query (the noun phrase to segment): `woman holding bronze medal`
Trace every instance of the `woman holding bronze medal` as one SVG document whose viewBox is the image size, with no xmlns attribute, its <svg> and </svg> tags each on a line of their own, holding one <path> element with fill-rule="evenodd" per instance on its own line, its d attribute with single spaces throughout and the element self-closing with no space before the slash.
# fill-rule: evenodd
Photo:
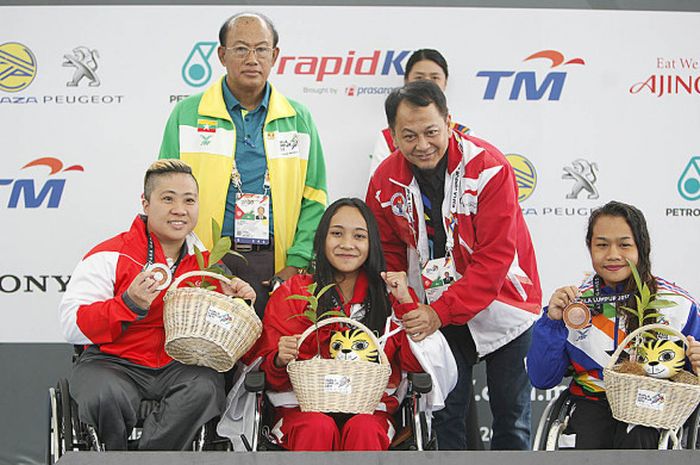
<svg viewBox="0 0 700 465">
<path fill-rule="evenodd" d="M 698 304 L 687 292 L 668 281 L 652 275 L 650 260 L 650 241 L 645 219 L 641 211 L 630 205 L 613 201 L 593 211 L 589 219 L 586 241 L 595 273 L 578 286 L 567 286 L 557 289 L 551 297 L 542 317 L 534 326 L 532 344 L 527 358 L 528 372 L 533 386 L 542 389 L 549 389 L 560 383 L 569 370 L 574 369 L 569 390 L 575 403 L 569 423 L 560 438 L 559 448 L 594 449 L 654 449 L 658 447 L 659 433 L 657 429 L 620 422 L 612 417 L 603 380 L 603 368 L 607 365 L 614 350 L 627 334 L 640 326 L 637 320 L 618 306 L 636 307 L 635 295 L 636 285 L 628 260 L 636 265 L 641 279 L 650 289 L 652 294 L 664 293 L 664 299 L 675 301 L 676 306 L 648 311 L 660 313 L 656 321 L 676 328 L 688 337 L 689 346 L 686 352 L 686 367 L 700 374 L 700 323 Z"/>
</svg>

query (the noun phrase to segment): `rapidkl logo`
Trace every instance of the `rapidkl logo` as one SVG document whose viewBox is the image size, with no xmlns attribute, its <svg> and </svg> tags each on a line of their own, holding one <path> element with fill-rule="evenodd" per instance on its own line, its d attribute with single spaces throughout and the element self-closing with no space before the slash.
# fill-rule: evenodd
<svg viewBox="0 0 700 465">
<path fill-rule="evenodd" d="M 66 179 L 60 178 L 54 178 L 46 180 L 42 186 L 39 186 L 36 179 L 28 178 L 16 179 L 0 179 L 0 186 L 10 186 L 10 193 L 7 208 L 12 209 L 19 208 L 22 199 L 24 207 L 29 209 L 40 208 L 46 201 L 46 208 L 57 208 L 60 204 L 66 181 Z M 74 165 L 64 168 L 61 160 L 51 157 L 44 157 L 32 161 L 23 166 L 21 169 L 25 169 L 38 166 L 47 166 L 50 170 L 49 176 L 53 176 L 59 173 L 63 173 L 71 171 L 78 171 L 83 172 L 84 168 L 80 165 Z"/>
<path fill-rule="evenodd" d="M 408 50 L 388 50 L 384 51 L 374 50 L 370 55 L 358 56 L 356 50 L 350 50 L 346 56 L 280 56 L 277 62 L 277 74 L 309 75 L 315 77 L 315 81 L 320 82 L 329 76 L 350 75 L 355 76 L 394 75 L 403 76 L 405 72 L 404 63 L 412 52 Z"/>
<path fill-rule="evenodd" d="M 510 85 L 509 100 L 519 100 L 523 89 L 526 100 L 540 100 L 545 97 L 552 102 L 560 99 L 566 79 L 567 72 L 557 70 L 548 72 L 544 77 L 538 76 L 540 73 L 533 71 L 479 71 L 476 76 L 488 78 L 483 100 L 495 100 L 501 81 L 506 86 Z M 575 65 L 585 65 L 583 58 L 575 58 L 566 60 L 563 54 L 554 50 L 545 50 L 534 53 L 523 60 L 526 62 L 537 59 L 551 60 L 550 70 L 560 66 Z"/>
</svg>

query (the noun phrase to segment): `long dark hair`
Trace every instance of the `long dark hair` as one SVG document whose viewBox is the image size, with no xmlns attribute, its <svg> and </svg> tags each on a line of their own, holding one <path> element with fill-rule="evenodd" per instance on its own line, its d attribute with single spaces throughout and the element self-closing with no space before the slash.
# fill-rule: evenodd
<svg viewBox="0 0 700 465">
<path fill-rule="evenodd" d="M 356 208 L 361 214 L 367 223 L 369 246 L 367 259 L 362 267 L 368 277 L 368 294 L 363 304 L 367 311 L 361 322 L 380 335 L 383 331 L 386 321 L 391 312 L 385 285 L 380 273 L 386 269 L 386 265 L 380 239 L 379 230 L 375 217 L 364 202 L 357 198 L 341 198 L 330 205 L 321 218 L 314 240 L 314 246 L 315 262 L 313 272 L 314 281 L 318 283 L 318 289 L 335 282 L 335 270 L 331 265 L 325 254 L 325 245 L 332 218 L 341 207 L 347 206 Z M 337 288 L 332 288 L 321 297 L 317 312 L 321 313 L 334 308 L 339 300 Z"/>
<path fill-rule="evenodd" d="M 641 281 L 647 284 L 652 294 L 656 293 L 657 289 L 656 281 L 651 272 L 651 264 L 650 255 L 651 243 L 646 221 L 642 212 L 634 206 L 616 201 L 612 201 L 594 210 L 589 217 L 586 239 L 586 245 L 590 251 L 591 248 L 593 229 L 597 220 L 602 216 L 618 217 L 624 219 L 632 231 L 638 254 L 638 261 L 636 265 Z M 639 321 L 630 314 L 626 314 L 626 328 L 629 333 L 639 326 Z M 634 277 L 630 275 L 624 286 L 624 292 L 637 293 L 637 289 Z M 636 308 L 636 299 L 633 297 L 624 305 L 631 308 Z M 656 312 L 652 309 L 648 309 L 645 313 Z M 623 310 L 618 309 L 618 313 Z"/>
</svg>

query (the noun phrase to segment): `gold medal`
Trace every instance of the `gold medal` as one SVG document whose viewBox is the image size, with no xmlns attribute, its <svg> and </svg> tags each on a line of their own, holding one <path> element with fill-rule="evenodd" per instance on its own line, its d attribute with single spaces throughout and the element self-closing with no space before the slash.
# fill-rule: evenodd
<svg viewBox="0 0 700 465">
<path fill-rule="evenodd" d="M 580 302 L 576 302 L 571 304 L 564 308 L 562 317 L 565 324 L 568 328 L 575 330 L 581 329 L 587 326 L 591 319 L 591 312 L 587 305 Z"/>
</svg>

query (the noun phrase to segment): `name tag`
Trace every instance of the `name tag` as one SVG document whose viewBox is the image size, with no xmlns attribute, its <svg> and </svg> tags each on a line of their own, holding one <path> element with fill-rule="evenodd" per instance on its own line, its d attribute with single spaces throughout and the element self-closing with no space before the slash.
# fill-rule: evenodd
<svg viewBox="0 0 700 465">
<path fill-rule="evenodd" d="M 453 259 L 449 256 L 433 259 L 428 261 L 422 271 L 422 281 L 426 296 L 429 303 L 435 302 L 449 287 L 457 279 L 457 275 Z"/>
<path fill-rule="evenodd" d="M 324 378 L 324 392 L 332 392 L 344 394 L 348 394 L 352 393 L 352 384 L 350 376 L 338 375 L 326 375 Z"/>
<path fill-rule="evenodd" d="M 232 316 L 227 312 L 218 308 L 211 304 L 207 310 L 206 317 L 206 321 L 216 326 L 218 326 L 226 330 L 230 330 L 232 326 L 233 322 Z"/>
<path fill-rule="evenodd" d="M 269 244 L 270 240 L 269 235 L 269 210 L 270 200 L 269 195 L 245 193 L 238 193 L 236 197 L 235 218 L 235 235 L 234 239 L 236 243 L 264 245 Z"/>
</svg>

